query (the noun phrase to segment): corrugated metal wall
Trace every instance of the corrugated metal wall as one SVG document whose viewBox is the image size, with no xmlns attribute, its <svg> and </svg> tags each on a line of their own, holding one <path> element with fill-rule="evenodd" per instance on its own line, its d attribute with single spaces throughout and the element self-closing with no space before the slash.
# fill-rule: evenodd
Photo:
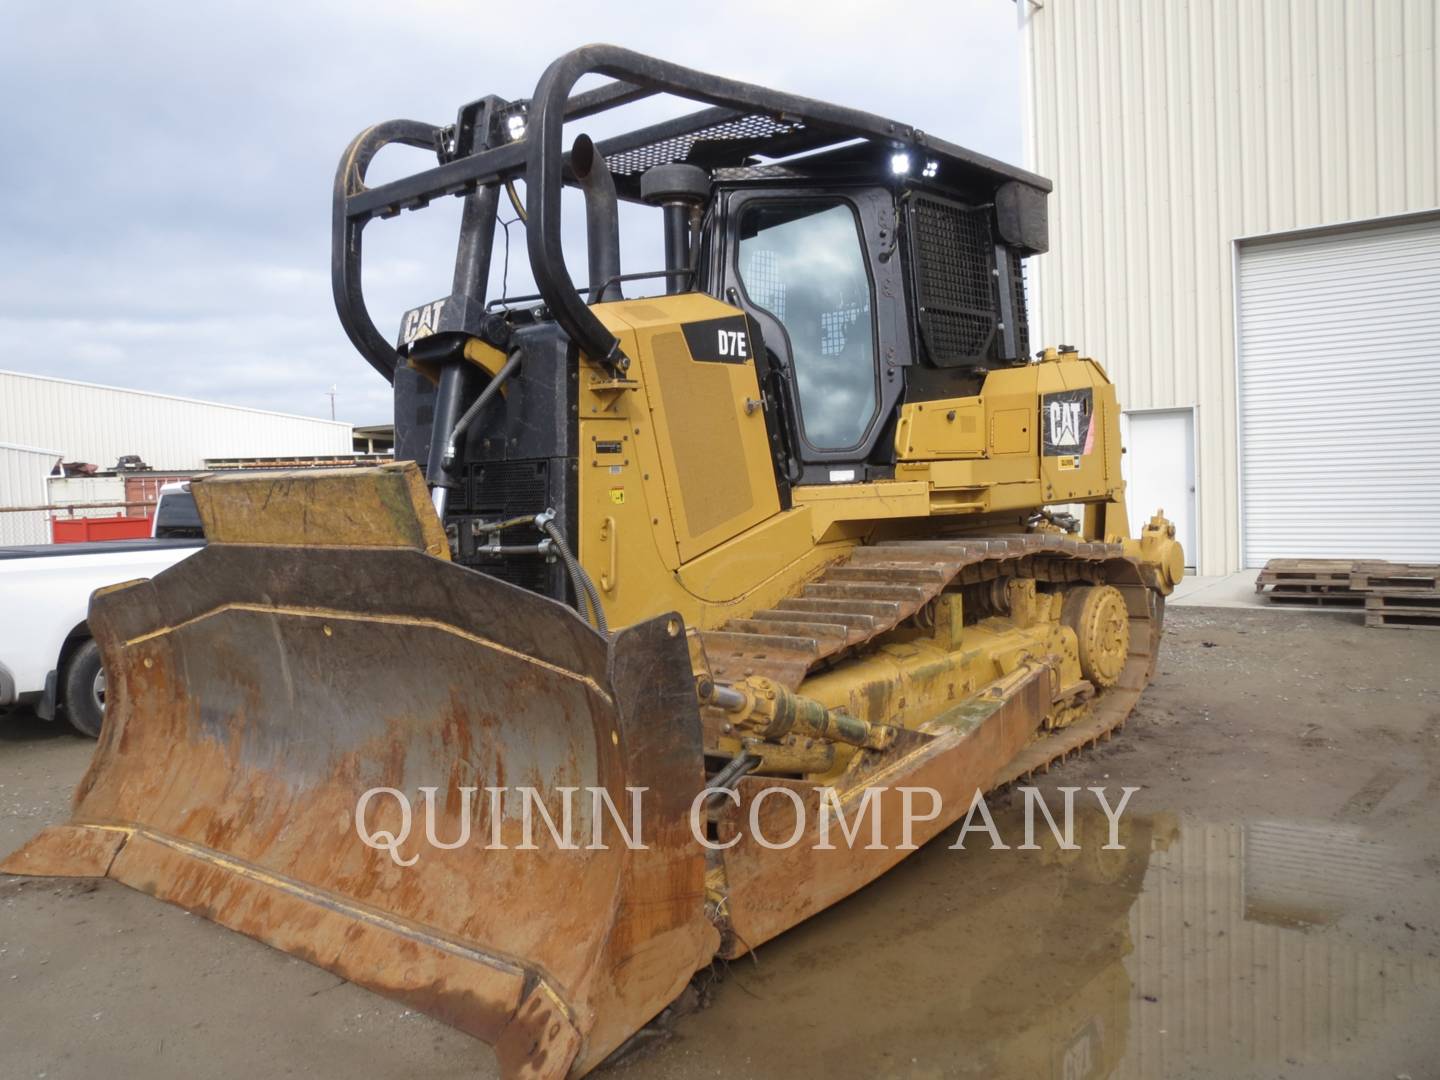
<svg viewBox="0 0 1440 1080">
<path fill-rule="evenodd" d="M 1435 0 L 1020 0 L 1029 78 L 1027 165 L 1056 181 L 1050 204 L 1051 254 L 1029 260 L 1037 341 L 1074 344 L 1106 365 L 1127 408 L 1197 407 L 1200 572 L 1225 572 L 1240 568 L 1234 356 L 1232 244 L 1237 238 L 1440 207 L 1440 160 L 1436 132 L 1440 111 L 1439 22 Z"/>
<path fill-rule="evenodd" d="M 142 392 L 0 371 L 0 441 L 57 448 L 69 461 L 87 461 L 109 470 L 121 455 L 138 454 L 155 469 L 183 470 L 204 468 L 204 459 L 273 456 L 314 456 L 352 453 L 352 424 L 294 416 Z"/>
<path fill-rule="evenodd" d="M 0 443 L 0 507 L 37 506 L 47 503 L 47 478 L 59 460 L 58 453 L 45 449 Z M 0 512 L 0 545 L 50 543 L 49 515 L 42 511 Z"/>
</svg>

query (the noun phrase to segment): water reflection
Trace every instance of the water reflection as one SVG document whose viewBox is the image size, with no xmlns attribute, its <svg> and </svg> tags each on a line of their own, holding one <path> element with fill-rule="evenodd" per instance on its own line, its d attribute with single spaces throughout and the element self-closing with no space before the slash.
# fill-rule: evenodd
<svg viewBox="0 0 1440 1080">
<path fill-rule="evenodd" d="M 1243 826 L 1187 825 L 1167 849 L 1152 852 L 1142 888 L 1126 919 L 1133 949 L 1123 962 L 1130 981 L 1131 1034 L 1113 1076 L 1234 1075 L 1228 1066 L 1359 1064 L 1366 1045 L 1408 1028 L 1413 1036 L 1426 1015 L 1434 1017 L 1440 985 L 1440 964 L 1402 938 L 1397 944 L 1385 941 L 1385 932 L 1305 930 L 1306 924 L 1332 921 L 1352 912 L 1373 919 L 1396 890 L 1414 891 L 1420 883 L 1385 845 L 1353 828 L 1259 821 Z"/>
<path fill-rule="evenodd" d="M 1123 852 L 1104 851 L 1106 822 L 1098 814 L 1080 816 L 1080 851 L 954 851 L 933 844 L 849 901 L 732 965 L 710 1008 L 682 1023 L 678 1041 L 617 1071 L 660 1076 L 699 1053 L 730 1076 L 930 1077 L 1101 1078 L 1351 1075 L 1374 1073 L 1376 1046 L 1416 1054 L 1440 1040 L 1430 1028 L 1440 1011 L 1440 964 L 1400 922 L 1374 921 L 1401 892 L 1433 915 L 1437 907 L 1437 884 L 1408 872 L 1382 844 L 1353 830 L 1271 822 L 1242 825 L 1182 824 L 1169 817 L 1126 817 Z M 1018 805 L 996 815 L 1003 835 L 1017 845 L 1024 834 Z"/>
</svg>

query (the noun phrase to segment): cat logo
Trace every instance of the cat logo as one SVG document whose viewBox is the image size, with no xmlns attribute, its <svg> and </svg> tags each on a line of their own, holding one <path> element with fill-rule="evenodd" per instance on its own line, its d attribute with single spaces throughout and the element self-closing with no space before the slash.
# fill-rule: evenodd
<svg viewBox="0 0 1440 1080">
<path fill-rule="evenodd" d="M 410 344 L 419 339 L 435 333 L 439 328 L 441 312 L 448 300 L 438 300 L 407 312 L 402 318 L 400 342 L 402 346 Z"/>
<path fill-rule="evenodd" d="M 1042 395 L 1041 406 L 1042 451 L 1045 457 L 1079 458 L 1090 453 L 1093 448 L 1095 428 L 1093 421 L 1093 390 L 1087 387 Z M 1078 467 L 1078 461 L 1068 467 Z"/>
<path fill-rule="evenodd" d="M 1047 418 L 1049 426 L 1049 439 L 1053 444 L 1074 446 L 1080 443 L 1079 435 L 1081 414 L 1081 403 L 1077 401 L 1050 401 L 1047 408 Z"/>
</svg>

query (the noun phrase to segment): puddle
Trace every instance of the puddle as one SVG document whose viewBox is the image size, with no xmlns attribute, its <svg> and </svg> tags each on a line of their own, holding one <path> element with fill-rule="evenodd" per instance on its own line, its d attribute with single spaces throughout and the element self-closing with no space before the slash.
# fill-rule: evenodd
<svg viewBox="0 0 1440 1080">
<path fill-rule="evenodd" d="M 1299 925 L 1329 922 L 1348 913 L 1386 908 L 1388 899 L 1415 889 L 1417 877 L 1405 869 L 1388 846 L 1358 827 L 1261 821 L 1245 825 L 1239 831 L 1243 855 L 1242 879 L 1246 920 Z"/>
<path fill-rule="evenodd" d="M 1103 817 L 1077 814 L 1080 851 L 954 850 L 932 844 L 855 897 L 730 966 L 708 1009 L 680 1021 L 677 1038 L 612 1072 L 629 1077 L 691 1075 L 945 1078 L 1260 1077 L 1432 1076 L 1440 1044 L 1440 959 L 1436 959 L 1440 883 L 1409 871 L 1384 844 L 1356 829 L 1278 822 L 1208 824 L 1126 815 L 1122 851 L 1099 850 L 1107 838 Z M 1018 804 L 996 813 L 1002 836 L 1015 845 L 1024 839 Z M 1409 905 L 1419 926 L 1394 913 L 1397 897 Z"/>
</svg>

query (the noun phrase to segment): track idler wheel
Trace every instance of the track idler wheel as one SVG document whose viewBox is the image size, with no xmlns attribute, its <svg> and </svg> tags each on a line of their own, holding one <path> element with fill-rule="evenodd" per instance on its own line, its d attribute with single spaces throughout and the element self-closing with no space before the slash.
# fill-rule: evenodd
<svg viewBox="0 0 1440 1080">
<path fill-rule="evenodd" d="M 1129 615 L 1123 595 L 1114 586 L 1087 586 L 1073 589 L 1066 596 L 1062 610 L 1062 622 L 1076 633 L 1082 675 L 1098 688 L 1108 688 L 1116 683 L 1124 667 L 1129 649 Z"/>
</svg>

